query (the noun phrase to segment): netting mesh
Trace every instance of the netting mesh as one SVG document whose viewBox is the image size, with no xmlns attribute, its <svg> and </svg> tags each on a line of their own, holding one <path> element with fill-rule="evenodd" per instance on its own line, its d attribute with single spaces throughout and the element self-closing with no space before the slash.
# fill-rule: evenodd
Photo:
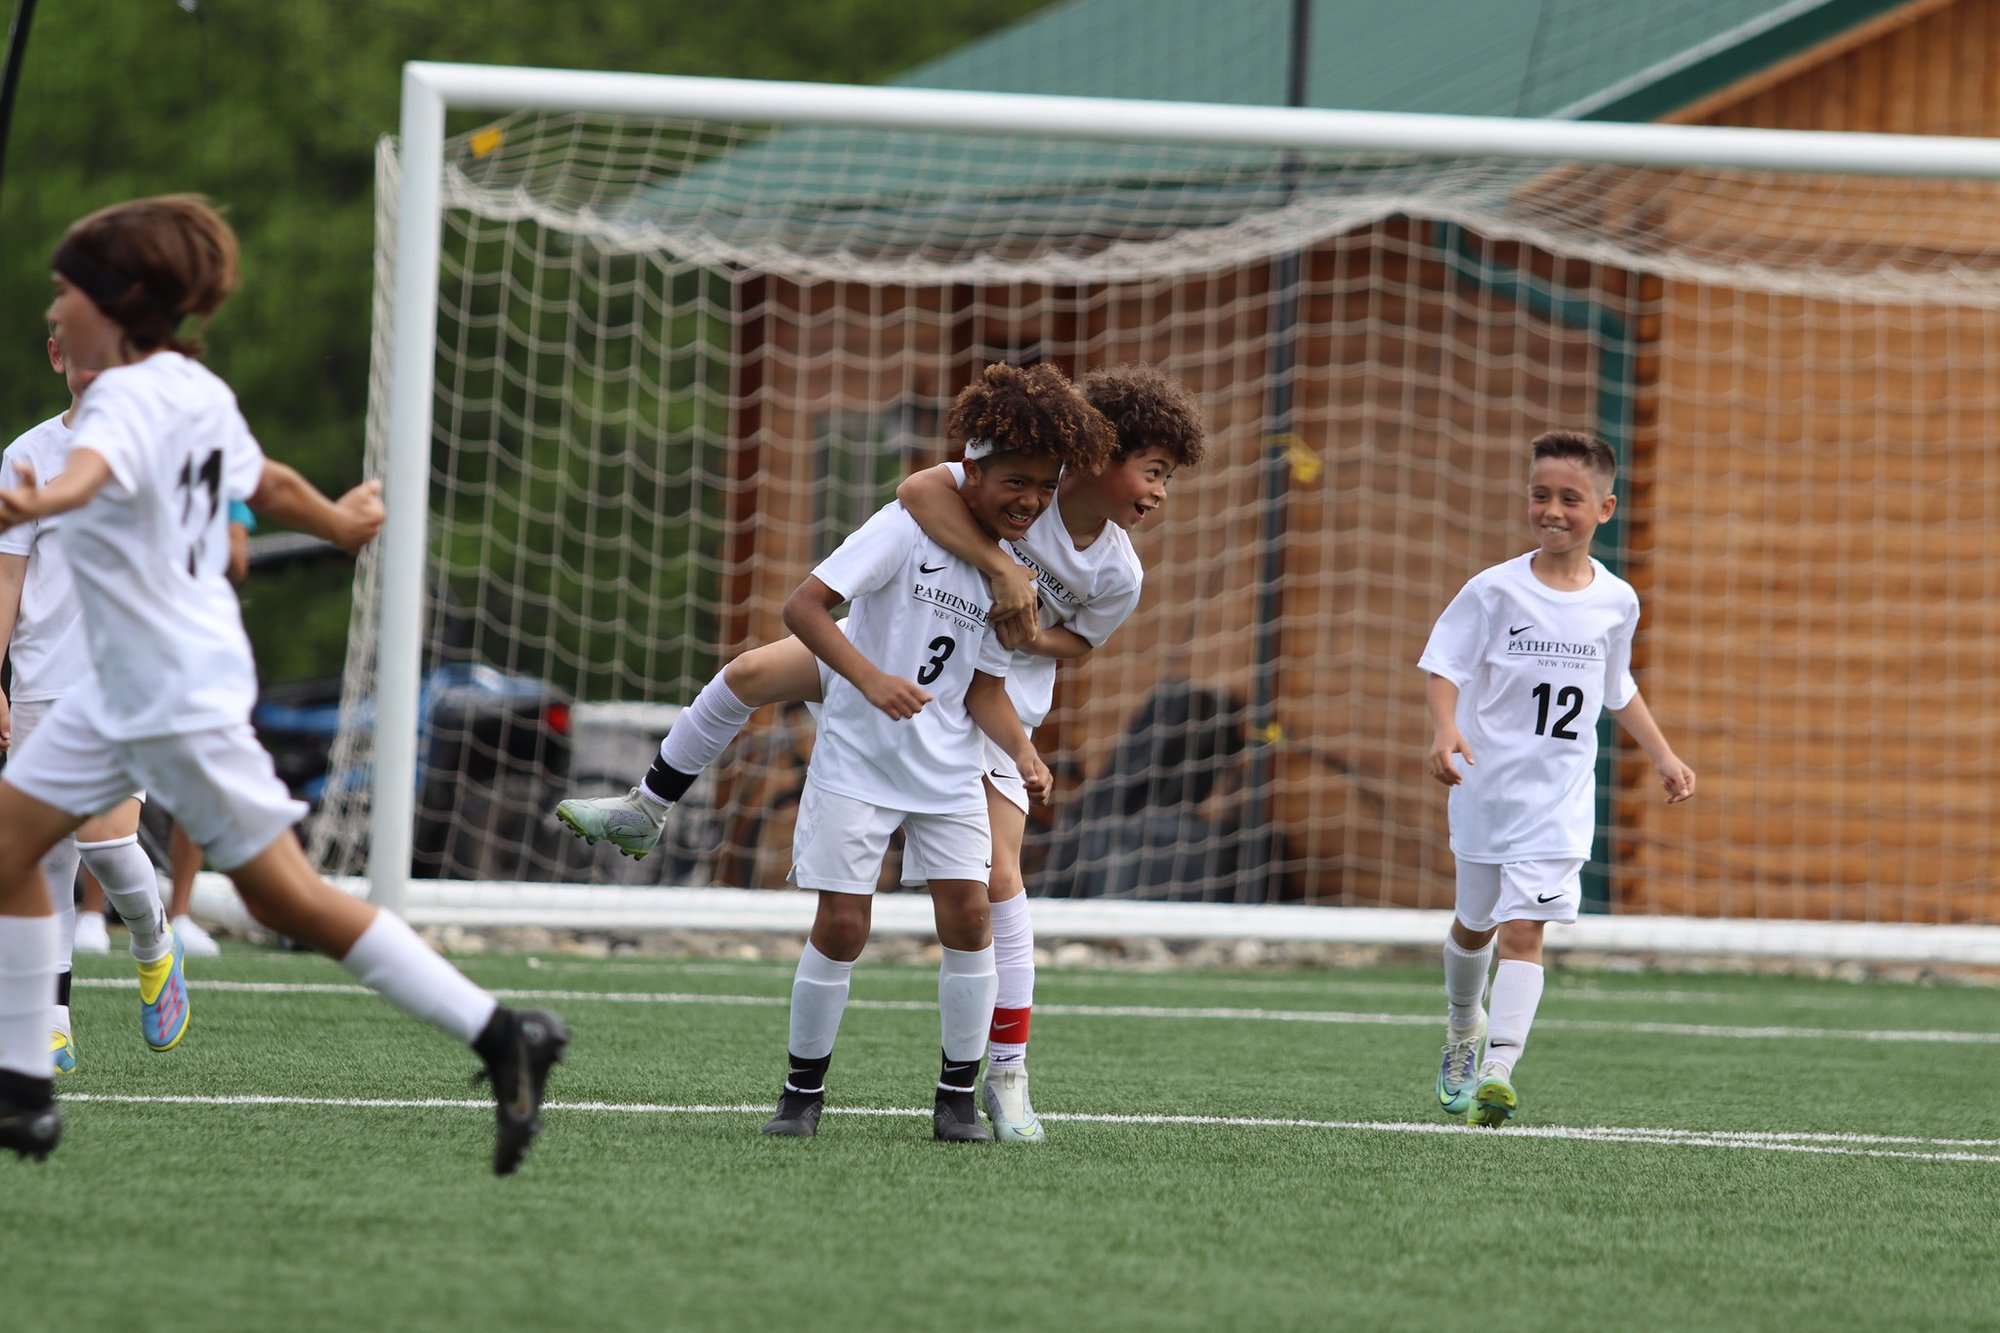
<svg viewBox="0 0 2000 1333">
<path fill-rule="evenodd" d="M 1442 793 L 1421 771 L 1428 730 L 1416 660 L 1435 616 L 1471 573 L 1530 547 L 1521 495 L 1526 440 L 1558 424 L 1599 430 L 1624 460 L 1621 508 L 1598 553 L 1637 585 L 1647 608 L 1636 668 L 1653 710 L 1704 783 L 1694 805 L 1665 810 L 1637 751 L 1608 745 L 1593 904 L 1620 911 L 1920 921 L 1994 920 L 1996 704 L 1990 670 L 2000 476 L 1990 446 L 2000 412 L 2000 190 L 1990 183 L 1337 154 L 521 115 L 450 141 L 446 176 L 416 868 L 451 877 L 778 885 L 812 733 L 802 713 L 768 709 L 675 818 L 675 852 L 634 865 L 567 839 L 546 816 L 561 794 L 623 789 L 642 775 L 670 710 L 596 707 L 685 703 L 730 655 L 778 636 L 784 596 L 913 469 L 950 456 L 940 423 L 951 398 L 987 361 L 1049 359 L 1073 373 L 1130 359 L 1156 363 L 1193 387 L 1212 427 L 1210 459 L 1135 538 L 1149 571 L 1141 610 L 1108 646 L 1059 674 L 1056 710 L 1038 738 L 1062 782 L 1055 810 L 1031 823 L 1026 869 L 1032 893 L 1447 907 L 1452 893 Z M 373 563 L 363 560 L 344 730 L 314 851 L 346 867 L 364 855 Z M 395 150 L 384 145 L 382 199 L 394 200 Z"/>
</svg>

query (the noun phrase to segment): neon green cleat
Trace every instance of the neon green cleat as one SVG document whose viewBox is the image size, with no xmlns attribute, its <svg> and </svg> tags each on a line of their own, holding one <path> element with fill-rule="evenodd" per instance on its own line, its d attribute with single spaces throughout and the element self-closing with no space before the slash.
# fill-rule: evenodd
<svg viewBox="0 0 2000 1333">
<path fill-rule="evenodd" d="M 1435 1088 L 1439 1108 L 1450 1115 L 1465 1115 L 1473 1106 L 1478 1056 L 1487 1031 L 1487 1016 L 1481 1011 L 1476 1029 L 1462 1034 L 1447 1029 L 1447 1041 L 1443 1047 Z"/>
<path fill-rule="evenodd" d="M 77 1048 L 71 1034 L 58 1030 L 52 1030 L 50 1046 L 56 1075 L 60 1076 L 72 1073 L 76 1070 L 78 1061 Z"/>
<path fill-rule="evenodd" d="M 555 809 L 555 817 L 589 844 L 608 839 L 624 855 L 641 860 L 658 845 L 669 807 L 653 800 L 635 786 L 624 796 L 587 799 L 574 798 L 561 801 Z"/>
<path fill-rule="evenodd" d="M 1518 1106 L 1518 1097 L 1507 1070 L 1496 1063 L 1490 1062 L 1482 1068 L 1472 1096 L 1474 1107 L 1472 1118 L 1474 1123 L 1490 1128 L 1500 1127 L 1513 1117 Z"/>
</svg>

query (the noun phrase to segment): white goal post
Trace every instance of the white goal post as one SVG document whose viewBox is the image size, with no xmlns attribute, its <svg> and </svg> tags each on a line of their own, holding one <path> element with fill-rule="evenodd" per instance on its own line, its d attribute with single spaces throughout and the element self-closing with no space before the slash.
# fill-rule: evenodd
<svg viewBox="0 0 2000 1333">
<path fill-rule="evenodd" d="M 1704 398 L 1789 399 L 1801 373 L 1794 348 L 1814 338 L 1821 302 L 1839 309 L 1841 347 L 1873 341 L 1881 360 L 1918 363 L 1934 346 L 1966 366 L 1954 371 L 1973 415 L 1935 431 L 1939 453 L 1967 461 L 1916 469 L 1909 486 L 1941 485 L 1963 494 L 1979 471 L 1972 437 L 2000 422 L 1991 366 L 1982 369 L 1964 350 L 2000 347 L 2000 233 L 1976 216 L 2000 199 L 2000 141 L 1121 101 L 416 63 L 405 66 L 400 137 L 382 179 L 394 270 L 378 272 L 377 396 L 372 408 L 389 519 L 358 583 L 348 720 L 335 760 L 367 774 L 364 792 L 334 811 L 314 849 L 364 847 L 370 897 L 420 914 L 431 891 L 411 878 L 424 687 L 434 451 L 439 435 L 439 284 L 446 279 L 445 213 L 463 203 L 449 191 L 448 116 L 457 112 L 577 117 L 604 130 L 548 130 L 554 144 L 568 131 L 587 165 L 562 167 L 563 186 L 543 194 L 532 167 L 497 188 L 511 217 L 553 231 L 576 223 L 605 250 L 652 175 L 597 196 L 555 198 L 600 157 L 620 170 L 628 126 L 672 122 L 686 138 L 711 133 L 734 150 L 805 126 L 964 140 L 963 153 L 941 151 L 911 169 L 959 170 L 990 142 L 1105 146 L 1090 197 L 1022 191 L 1030 213 L 1064 216 L 1115 198 L 1125 232 L 1107 236 L 1108 212 L 1078 227 L 1086 240 L 1036 247 L 1010 233 L 987 245 L 984 221 L 965 221 L 946 186 L 921 203 L 952 229 L 948 245 L 929 234 L 907 247 L 926 268 L 921 282 L 955 281 L 1012 293 L 991 297 L 996 309 L 1049 304 L 1062 317 L 1118 302 L 1171 305 L 1191 326 L 1205 316 L 1173 283 L 1210 282 L 1218 300 L 1242 302 L 1249 287 L 1231 275 L 1292 255 L 1294 291 L 1258 291 L 1260 328 L 1273 326 L 1272 308 L 1294 313 L 1326 297 L 1335 313 L 1325 316 L 1327 346 L 1417 348 L 1384 354 L 1439 380 L 1425 392 L 1456 400 L 1497 374 L 1540 375 L 1534 338 L 1577 362 L 1569 398 L 1560 384 L 1544 402 L 1517 385 L 1506 389 L 1509 419 L 1487 404 L 1440 409 L 1446 450 L 1415 465 L 1383 442 L 1393 428 L 1376 425 L 1377 442 L 1351 455 L 1289 419 L 1236 422 L 1249 444 L 1177 483 L 1176 502 L 1197 486 L 1229 487 L 1235 509 L 1215 512 L 1213 532 L 1252 536 L 1266 550 L 1259 514 L 1307 503 L 1266 487 L 1326 473 L 1328 489 L 1271 541 L 1271 564 L 1239 589 L 1225 585 L 1221 598 L 1254 602 L 1323 578 L 1331 590 L 1299 606 L 1284 604 L 1253 632 L 1249 660 L 1217 669 L 1246 701 L 1247 778 L 1258 818 L 1294 820 L 1307 851 L 1285 853 L 1286 874 L 1311 880 L 1309 899 L 1384 908 L 1383 922 L 1408 921 L 1411 942 L 1433 943 L 1447 902 L 1411 886 L 1449 863 L 1439 845 L 1440 817 L 1406 829 L 1413 791 L 1403 776 L 1381 777 L 1379 755 L 1422 744 L 1369 723 L 1348 736 L 1306 702 L 1297 682 L 1339 650 L 1342 635 L 1375 635 L 1386 622 L 1365 556 L 1323 572 L 1299 556 L 1299 524 L 1338 526 L 1353 517 L 1333 487 L 1363 479 L 1402 487 L 1406 516 L 1385 540 L 1427 542 L 1422 575 L 1387 592 L 1393 611 L 1406 621 L 1384 662 L 1401 664 L 1400 685 L 1420 702 L 1410 633 L 1418 642 L 1450 590 L 1497 554 L 1511 554 L 1511 513 L 1479 511 L 1474 541 L 1420 535 L 1454 520 L 1453 503 L 1433 496 L 1469 456 L 1487 460 L 1489 437 L 1566 403 L 1586 403 L 1599 420 L 1616 408 L 1640 499 L 1666 497 L 1675 468 L 1713 467 L 1714 452 L 1661 461 L 1643 439 L 1661 414 L 1693 421 Z M 2000 870 L 2000 808 L 1930 812 L 1916 758 L 1906 788 L 1868 790 L 1880 810 L 1852 804 L 1852 791 L 1815 786 L 1806 759 L 1782 821 L 1763 806 L 1735 821 L 1713 812 L 1698 831 L 1663 830 L 1653 815 L 1607 816 L 1607 846 L 1623 838 L 1648 887 L 1641 911 L 1672 948 L 1879 958 L 1884 939 L 1903 957 L 2000 962 L 1982 867 Z M 1622 555 L 1650 572 L 1643 587 L 1653 648 L 1640 682 L 1674 735 L 1689 722 L 1712 741 L 1688 747 L 1705 783 L 1703 800 L 1727 808 L 1733 790 L 1722 742 L 1744 732 L 1743 717 L 1782 735 L 1781 701 L 1701 714 L 1702 701 L 1653 686 L 1656 678 L 1684 680 L 1703 653 L 1726 654 L 1732 680 L 1762 672 L 1758 634 L 1783 661 L 1779 673 L 1809 692 L 1816 651 L 1801 641 L 1808 612 L 1785 604 L 1784 581 L 1760 595 L 1755 578 L 1683 573 L 1679 539 L 1662 535 L 1676 519 L 1627 495 L 1621 516 L 1640 526 L 1617 537 Z M 1773 434 L 1797 453 L 1773 453 L 1756 474 L 1775 505 L 1770 521 L 1805 531 L 1825 520 L 1827 541 L 1801 544 L 1758 530 L 1785 569 L 1805 561 L 1802 587 L 1817 595 L 1810 562 L 1824 559 L 1842 617 L 1872 571 L 1902 578 L 1890 540 L 1856 553 L 1850 566 L 1831 551 L 1858 530 L 1880 538 L 1906 506 L 1866 515 L 1861 528 L 1838 488 L 1877 454 L 1907 453 L 1902 426 L 1853 407 L 1849 421 L 1819 437 L 1768 414 Z M 903 203 L 895 188 L 852 204 L 848 185 L 806 175 L 816 204 L 835 194 L 868 228 L 828 244 L 844 267 L 832 279 L 836 301 L 864 307 L 895 278 Z M 1980 860 L 1955 861 L 1935 882 L 1918 877 L 1886 887 L 1877 868 L 1929 835 L 1896 831 L 1914 822 L 1943 840 L 1976 832 Z M 1083 367 L 1115 354 L 1151 359 L 1195 336 L 1184 332 L 1124 332 L 1105 321 L 1071 345 L 1039 335 Z M 635 893 L 509 886 L 517 900 L 545 907 L 549 924 L 589 925 L 594 901 L 630 925 Z M 1350 408 L 1354 419 L 1385 421 L 1393 390 L 1365 387 L 1332 372 L 1317 409 L 1324 423 Z M 1215 168 L 1201 180 L 1211 194 L 1182 236 L 1168 216 L 1170 177 Z M 1476 322 L 1504 304 L 1514 324 L 1491 321 L 1469 352 L 1438 350 L 1437 324 Z M 769 251 L 720 243 L 693 263 L 726 270 L 733 284 Z M 1830 708 L 1898 686 L 1878 662 L 1843 675 L 1845 693 Z M 1109 761 L 1116 734 L 1091 734 L 1077 766 L 1086 785 Z M 1315 269 L 1313 246 L 1339 251 L 1342 236 L 1374 228 L 1373 258 L 1342 251 Z M 2000 780 L 2000 735 L 1978 718 L 1978 768 Z M 1974 549 L 1986 511 L 1967 510 L 1944 559 Z M 1968 607 L 1993 586 L 1982 564 L 1945 594 Z M 1210 918 L 1220 924 L 1268 911 L 1272 934 L 1299 929 L 1274 907 L 1232 907 Z M 1896 893 L 1905 907 L 1865 921 L 1843 902 Z M 1295 627 L 1283 662 L 1258 661 L 1270 623 Z M 1907 628 L 1893 607 L 1880 622 L 1849 618 L 1848 634 L 1880 637 Z M 1467 479 L 1490 490 L 1514 454 L 1466 465 Z M 1703 886 L 1733 876 L 1758 890 L 1754 906 Z M 1755 349 L 1738 351 L 1749 340 L 1766 350 L 1770 387 L 1740 369 Z M 1606 775 L 1620 790 L 1635 789 L 1627 756 L 1607 754 Z M 1823 449 L 1842 451 L 1816 481 L 1793 460 Z M 1287 784 L 1284 766 L 1317 762 L 1327 773 Z M 788 293 L 813 280 L 801 268 L 774 268 Z M 671 889 L 655 890 L 662 925 L 677 924 Z M 1008 271 L 1016 252 L 1048 257 L 1044 269 Z M 1834 827 L 1822 829 L 1802 811 L 1824 797 Z M 1424 174 L 1467 163 L 1468 175 L 1441 186 Z M 1427 273 L 1458 287 L 1420 300 Z M 1978 698 L 1955 674 L 1940 687 L 1954 698 Z M 1420 843 L 1423 865 L 1384 868 Z M 1770 846 L 1745 843 L 1745 828 L 1772 829 Z M 372 688 L 372 717 L 360 721 L 358 690 Z M 440 900 L 465 901 L 465 885 L 436 887 Z M 1382 664 L 1356 664 L 1352 680 L 1382 675 Z M 707 223 L 689 223 L 683 235 L 705 245 Z M 1341 784 L 1325 809 L 1313 783 Z M 1322 897 L 1312 877 L 1347 876 Z M 936 257 L 969 255 L 960 277 Z M 1856 848 L 1855 821 L 1881 821 Z M 1133 934 L 1145 933 L 1144 903 L 1133 903 Z M 1709 597 L 1714 617 L 1683 631 Z M 1908 237 L 1883 239 L 1899 217 L 1911 225 Z M 992 208 L 992 193 L 972 199 L 963 214 Z M 1349 332 L 1340 310 L 1368 308 Z M 1697 917 L 1730 918 L 1732 930 L 1695 923 Z M 770 572 L 797 581 L 809 563 Z M 1921 561 L 1909 568 L 1913 589 L 1927 578 Z M 1726 337 L 1698 331 L 1734 320 Z M 1088 684 L 1093 698 L 1111 699 L 1109 686 Z M 1909 926 L 1951 926 L 1951 938 Z"/>
</svg>

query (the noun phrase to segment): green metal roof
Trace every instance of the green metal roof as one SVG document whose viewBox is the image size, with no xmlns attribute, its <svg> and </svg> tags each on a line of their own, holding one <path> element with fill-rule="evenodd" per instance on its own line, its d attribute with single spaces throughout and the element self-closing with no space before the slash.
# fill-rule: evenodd
<svg viewBox="0 0 2000 1333">
<path fill-rule="evenodd" d="M 1417 0 L 1311 0 L 1306 104 L 1320 108 L 1632 120 L 1659 117 L 1880 14 L 1903 7 L 1906 0 Z M 1069 0 L 904 75 L 894 82 L 919 87 L 1264 105 L 1285 104 L 1293 0 Z"/>
</svg>

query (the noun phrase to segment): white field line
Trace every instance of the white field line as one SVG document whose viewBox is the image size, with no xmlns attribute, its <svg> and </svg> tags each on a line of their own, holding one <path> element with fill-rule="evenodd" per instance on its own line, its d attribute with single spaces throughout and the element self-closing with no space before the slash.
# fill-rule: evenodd
<svg viewBox="0 0 2000 1333">
<path fill-rule="evenodd" d="M 1748 1040 L 1835 1039 L 1889 1043 L 2000 1045 L 2000 1033 L 1931 1029 L 1841 1029 L 1776 1025 L 1750 1026 L 1537 1018 L 1537 1029 Z M 1438 1027 L 1436 1015 L 1226 1007 L 1041 1004 L 1035 1010 L 1042 1015 L 1086 1017 L 1304 1023 L 1340 1025 Z M 507 1000 L 756 1007 L 787 1007 L 789 996 L 545 989 L 495 989 L 490 993 Z M 192 991 L 283 994 L 373 995 L 367 988 L 349 983 L 198 981 L 191 984 Z M 936 1008 L 933 1000 L 855 1000 L 846 1007 L 856 1010 L 929 1012 Z M 75 978 L 74 988 L 135 989 L 136 978 Z"/>
<path fill-rule="evenodd" d="M 1946 1162 L 2000 1163 L 2000 1154 L 1969 1150 L 2000 1148 L 2000 1140 L 1802 1132 L 1714 1131 L 1629 1127 L 1512 1126 L 1500 1131 L 1482 1131 L 1461 1123 L 1348 1121 L 1315 1119 L 1182 1115 L 1144 1115 L 1042 1112 L 1046 1121 L 1113 1125 L 1245 1128 L 1290 1128 L 1363 1133 L 1476 1136 L 1490 1133 L 1496 1141 L 1517 1139 L 1579 1141 L 1675 1147 L 1705 1147 Z M 72 1093 L 62 1097 L 64 1102 L 147 1105 L 283 1107 L 288 1106 L 339 1109 L 452 1109 L 488 1112 L 491 1100 L 426 1098 L 322 1098 L 255 1094 L 205 1095 Z M 677 1104 L 549 1101 L 548 1111 L 652 1115 L 768 1115 L 766 1104 Z M 932 1108 L 829 1108 L 829 1116 L 928 1118 Z"/>
</svg>

